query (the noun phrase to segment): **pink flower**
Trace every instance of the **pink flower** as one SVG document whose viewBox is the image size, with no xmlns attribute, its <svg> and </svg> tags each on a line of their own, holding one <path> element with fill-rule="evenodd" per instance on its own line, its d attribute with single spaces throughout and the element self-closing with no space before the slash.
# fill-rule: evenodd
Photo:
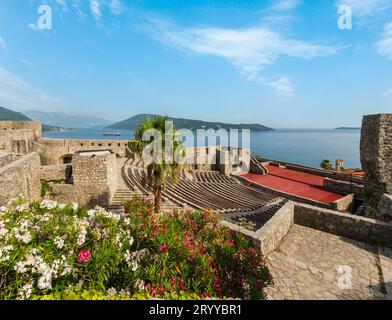
<svg viewBox="0 0 392 320">
<path fill-rule="evenodd" d="M 168 246 L 167 248 L 167 245 L 162 245 L 164 246 L 160 246 L 159 251 L 159 252 L 163 252 L 167 250 Z"/>
<path fill-rule="evenodd" d="M 78 255 L 77 258 L 77 262 L 80 263 L 87 263 L 91 258 L 91 254 L 89 250 L 81 250 Z"/>
</svg>

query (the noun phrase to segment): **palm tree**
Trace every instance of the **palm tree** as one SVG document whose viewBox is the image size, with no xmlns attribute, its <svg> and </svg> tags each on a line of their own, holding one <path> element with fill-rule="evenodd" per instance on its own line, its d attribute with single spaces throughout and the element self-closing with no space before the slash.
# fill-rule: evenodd
<svg viewBox="0 0 392 320">
<path fill-rule="evenodd" d="M 165 189 L 166 185 L 166 178 L 170 178 L 172 183 L 176 183 L 178 179 L 180 170 L 182 165 L 176 162 L 176 158 L 169 162 L 165 156 L 165 151 L 166 141 L 172 141 L 173 145 L 173 150 L 177 150 L 177 148 L 182 148 L 182 143 L 176 139 L 177 133 L 175 126 L 167 132 L 166 123 L 168 117 L 156 116 L 153 118 L 146 118 L 138 122 L 138 126 L 135 130 L 135 138 L 129 142 L 129 148 L 140 156 L 142 156 L 143 152 L 150 143 L 157 143 L 161 146 L 154 155 L 154 161 L 147 163 L 147 179 L 146 184 L 153 190 L 155 211 L 158 214 L 161 210 L 161 205 L 162 193 Z M 157 136 L 151 137 L 149 141 L 144 141 L 143 136 L 146 131 L 152 129 L 159 135 Z"/>
<path fill-rule="evenodd" d="M 326 170 L 330 170 L 332 169 L 332 165 L 330 161 L 331 160 L 323 160 L 320 165 L 320 167 Z"/>
</svg>

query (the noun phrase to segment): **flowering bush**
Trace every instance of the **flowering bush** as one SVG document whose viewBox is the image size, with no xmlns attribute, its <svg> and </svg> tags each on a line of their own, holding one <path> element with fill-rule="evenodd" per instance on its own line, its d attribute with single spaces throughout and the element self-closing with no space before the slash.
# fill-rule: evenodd
<svg viewBox="0 0 392 320">
<path fill-rule="evenodd" d="M 271 283 L 272 279 L 264 263 L 261 255 L 249 242 L 243 235 L 235 233 L 219 224 L 216 213 L 186 210 L 181 211 L 177 210 L 159 215 L 153 213 L 153 206 L 148 200 L 135 197 L 125 203 L 125 208 L 133 225 L 137 247 L 149 248 L 155 253 L 154 258 L 144 275 L 145 288 L 152 296 L 163 297 L 168 293 L 183 292 L 197 293 L 200 297 L 263 298 L 263 288 Z"/>
<path fill-rule="evenodd" d="M 10 201 L 7 207 L 0 208 L 0 299 L 26 299 L 48 294 L 52 294 L 61 298 L 67 291 L 90 290 L 105 294 L 109 288 L 119 293 L 129 295 L 137 291 L 136 287 L 140 288 L 140 276 L 142 272 L 135 263 L 142 260 L 141 253 L 136 250 L 132 234 L 131 221 L 127 218 L 112 214 L 100 208 L 93 210 L 87 210 L 78 208 L 77 204 L 70 205 L 58 204 L 53 201 L 47 200 L 30 203 L 26 200 L 21 198 Z M 126 253 L 130 256 L 127 262 L 124 257 Z M 147 258 L 148 252 L 142 251 Z M 131 271 L 130 264 L 134 265 Z"/>
<path fill-rule="evenodd" d="M 240 235 L 233 233 L 219 224 L 215 215 L 207 212 L 181 211 L 160 215 L 153 214 L 153 206 L 148 200 L 135 197 L 124 203 L 128 215 L 121 216 L 108 212 L 101 208 L 90 210 L 78 208 L 77 204 L 60 204 L 49 200 L 30 202 L 22 198 L 10 201 L 7 207 L 0 207 L 0 299 L 146 299 L 153 297 L 168 299 L 193 299 L 209 297 L 263 298 L 263 286 L 270 284 L 271 278 L 259 253 Z"/>
</svg>

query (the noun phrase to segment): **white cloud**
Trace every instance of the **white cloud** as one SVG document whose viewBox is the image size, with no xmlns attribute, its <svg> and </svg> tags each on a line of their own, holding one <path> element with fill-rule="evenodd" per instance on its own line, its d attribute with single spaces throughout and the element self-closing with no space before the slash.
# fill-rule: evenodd
<svg viewBox="0 0 392 320">
<path fill-rule="evenodd" d="M 68 11 L 68 7 L 66 1 L 64 0 L 56 0 L 56 3 L 61 6 L 62 10 L 64 11 Z"/>
<path fill-rule="evenodd" d="M 67 105 L 66 101 L 61 98 L 53 96 L 50 94 L 39 88 L 34 86 L 25 80 L 2 67 L 0 67 L 0 105 L 12 107 L 18 107 L 26 109 L 31 108 L 36 108 L 50 110 L 54 108 L 65 107 Z"/>
<path fill-rule="evenodd" d="M 20 59 L 19 61 L 24 65 L 30 68 L 36 68 L 36 66 L 32 63 L 29 61 L 25 59 Z"/>
<path fill-rule="evenodd" d="M 386 98 L 392 96 L 392 88 L 386 91 L 382 94 L 382 98 Z"/>
<path fill-rule="evenodd" d="M 369 16 L 374 16 L 379 13 L 390 9 L 392 4 L 392 0 L 337 0 L 336 4 L 337 6 L 344 5 L 351 6 L 352 10 L 354 16 L 364 17 Z"/>
<path fill-rule="evenodd" d="M 28 29 L 29 28 L 36 31 L 39 30 L 38 26 L 37 25 L 33 23 L 29 23 L 28 25 Z"/>
<path fill-rule="evenodd" d="M 90 0 L 89 5 L 90 3 L 90 8 L 91 12 L 93 15 L 96 21 L 98 21 L 100 20 L 102 15 L 101 11 L 101 7 L 100 2 L 99 0 Z"/>
<path fill-rule="evenodd" d="M 262 26 L 244 29 L 228 29 L 207 27 L 183 28 L 174 25 L 161 20 L 152 20 L 152 25 L 149 30 L 157 40 L 175 48 L 184 50 L 203 55 L 208 55 L 222 58 L 229 62 L 238 69 L 241 74 L 248 80 L 260 82 L 272 88 L 279 94 L 292 94 L 294 90 L 286 75 L 277 80 L 268 80 L 262 75 L 262 71 L 268 66 L 273 65 L 278 59 L 283 57 L 305 59 L 328 56 L 336 53 L 343 47 L 320 45 L 304 41 L 287 38 L 276 32 L 268 29 Z"/>
<path fill-rule="evenodd" d="M 1 37 L 0 38 L 0 49 L 3 51 L 7 50 L 6 49 L 6 44 L 5 40 Z"/>
<path fill-rule="evenodd" d="M 81 20 L 85 20 L 86 16 L 86 14 L 82 11 L 81 7 L 81 3 L 80 0 L 73 0 L 72 3 L 72 5 L 73 9 L 74 9 Z"/>
<path fill-rule="evenodd" d="M 109 4 L 109 7 L 112 13 L 118 15 L 123 13 L 125 8 L 124 7 L 120 0 L 111 0 Z"/>
<path fill-rule="evenodd" d="M 376 47 L 379 54 L 388 58 L 392 60 L 392 22 L 391 22 L 385 26 L 384 31 L 383 38 L 377 43 Z"/>
<path fill-rule="evenodd" d="M 276 80 L 268 80 L 261 78 L 260 77 L 260 82 L 266 85 L 272 89 L 277 95 L 279 97 L 283 99 L 285 99 L 291 97 L 294 93 L 294 87 L 290 80 L 287 76 L 282 76 L 284 77 L 281 77 Z"/>
<path fill-rule="evenodd" d="M 301 0 L 279 0 L 281 1 L 276 1 L 271 7 L 270 9 L 280 11 L 284 11 L 293 9 L 299 6 L 302 2 Z"/>
</svg>

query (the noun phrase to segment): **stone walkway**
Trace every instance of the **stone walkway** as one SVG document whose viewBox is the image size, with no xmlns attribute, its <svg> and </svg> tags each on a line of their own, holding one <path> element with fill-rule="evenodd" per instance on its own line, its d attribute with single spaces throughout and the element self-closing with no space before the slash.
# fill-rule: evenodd
<svg viewBox="0 0 392 320">
<path fill-rule="evenodd" d="M 294 225 L 290 232 L 283 240 L 279 247 L 267 257 L 267 262 L 276 285 L 265 289 L 269 299 L 310 300 L 325 299 L 329 300 L 342 299 L 383 299 L 392 297 L 386 294 L 392 283 L 392 254 L 390 249 L 380 248 L 356 241 L 297 225 Z"/>
</svg>

